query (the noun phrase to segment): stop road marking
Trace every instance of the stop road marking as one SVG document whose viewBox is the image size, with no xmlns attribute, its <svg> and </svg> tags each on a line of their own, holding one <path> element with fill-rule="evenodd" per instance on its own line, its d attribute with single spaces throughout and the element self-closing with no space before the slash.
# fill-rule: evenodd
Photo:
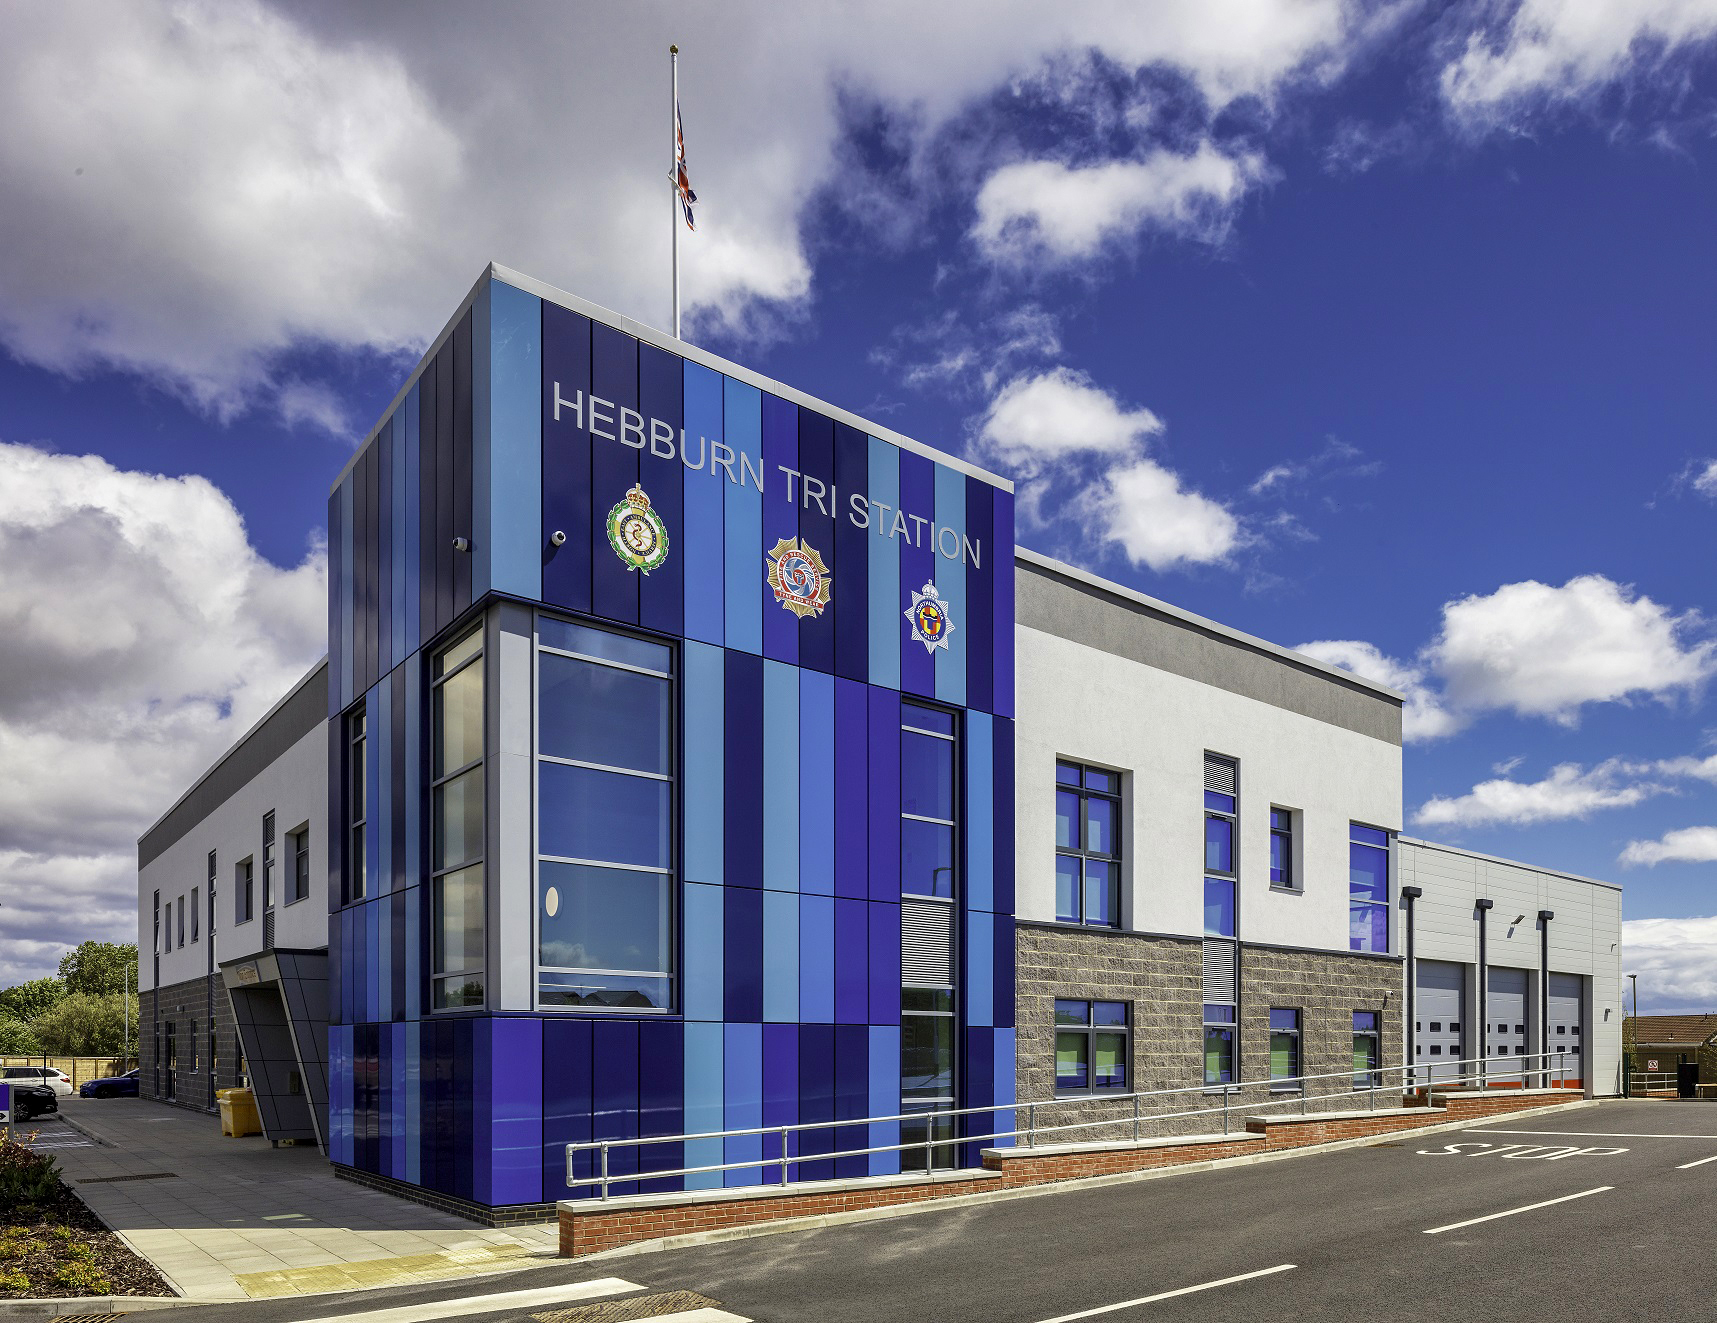
<svg viewBox="0 0 1717 1323">
<path fill-rule="evenodd" d="M 1628 1152 L 1628 1148 L 1514 1144 L 1495 1145 L 1485 1142 L 1466 1141 L 1449 1144 L 1440 1149 L 1425 1149 L 1416 1151 L 1418 1155 L 1427 1156 L 1455 1155 L 1472 1158 L 1495 1157 L 1523 1160 L 1556 1160 L 1579 1156 L 1612 1156 Z"/>
</svg>

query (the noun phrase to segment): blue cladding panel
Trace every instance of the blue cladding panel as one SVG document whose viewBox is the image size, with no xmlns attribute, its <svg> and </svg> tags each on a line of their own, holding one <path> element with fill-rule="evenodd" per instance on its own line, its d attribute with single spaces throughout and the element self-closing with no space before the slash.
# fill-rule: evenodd
<svg viewBox="0 0 1717 1323">
<path fill-rule="evenodd" d="M 724 753 L 724 878 L 728 886 L 760 888 L 763 882 L 763 687 L 763 663 L 760 657 L 741 652 L 725 652 L 724 722 L 726 737 Z"/>
<path fill-rule="evenodd" d="M 867 904 L 869 931 L 868 1021 L 874 1025 L 898 1025 L 900 1011 L 901 963 L 900 947 L 901 911 L 899 902 L 874 901 Z"/>
<path fill-rule="evenodd" d="M 402 1023 L 388 1025 L 389 1065 L 389 1102 L 384 1110 L 383 1118 L 388 1142 L 386 1172 L 398 1179 L 408 1179 L 407 1139 L 410 1132 L 408 1124 L 409 1066 L 407 1046 L 408 1026 Z"/>
<path fill-rule="evenodd" d="M 685 935 L 682 997 L 685 1017 L 689 1020 L 719 1021 L 724 1018 L 724 888 L 689 882 L 684 885 L 683 930 Z"/>
<path fill-rule="evenodd" d="M 964 1036 L 964 1058 L 962 1065 L 965 1101 L 968 1106 L 981 1106 L 994 1100 L 995 1084 L 993 1076 L 995 1062 L 994 1029 L 986 1028 L 969 1028 Z M 993 1113 L 977 1112 L 966 1118 L 962 1130 L 963 1134 L 986 1136 L 996 1132 Z M 988 1146 L 988 1139 L 981 1139 L 964 1147 L 964 1165 L 976 1166 L 981 1164 L 982 1149 Z"/>
<path fill-rule="evenodd" d="M 832 1023 L 835 1018 L 835 923 L 833 898 L 803 894 L 800 899 L 800 1020 L 806 1023 Z"/>
<path fill-rule="evenodd" d="M 763 886 L 780 892 L 798 890 L 800 824 L 805 812 L 800 793 L 799 757 L 800 671 L 777 661 L 764 661 L 763 774 L 761 793 L 763 812 Z"/>
<path fill-rule="evenodd" d="M 569 1188 L 565 1184 L 566 1167 L 565 1144 L 590 1141 L 593 1092 L 593 1023 L 588 1019 L 548 1018 L 543 1021 L 542 1107 L 542 1150 L 541 1173 L 543 1200 L 568 1197 L 593 1197 L 597 1192 L 594 1187 Z M 576 1158 L 576 1174 L 582 1178 L 596 1174 L 596 1154 L 587 1150 Z"/>
<path fill-rule="evenodd" d="M 1012 720 L 997 720 L 992 723 L 992 746 L 995 793 L 993 801 L 994 821 L 994 912 L 1013 915 L 1015 903 L 1014 777 L 1015 773 L 1014 726 Z"/>
<path fill-rule="evenodd" d="M 862 1119 L 868 1116 L 870 1048 L 868 1027 L 861 1025 L 838 1025 L 835 1029 L 835 1119 L 840 1120 Z M 835 1147 L 842 1152 L 867 1147 L 868 1126 L 845 1126 L 835 1130 Z M 862 1177 L 868 1173 L 868 1157 L 862 1155 L 835 1160 L 836 1178 Z"/>
<path fill-rule="evenodd" d="M 995 1029 L 993 1043 L 994 1059 L 993 1070 L 994 1100 L 998 1105 L 1010 1108 L 1016 1101 L 1015 1031 L 1012 1027 Z M 1007 1131 L 1017 1127 L 1016 1113 L 1010 1109 L 994 1113 L 993 1132 Z M 1016 1142 L 1011 1136 L 993 1141 L 995 1146 L 1013 1146 Z"/>
<path fill-rule="evenodd" d="M 726 446 L 734 453 L 729 468 L 716 470 L 714 479 L 723 489 L 724 514 L 726 647 L 759 654 L 762 648 L 762 613 L 766 556 L 761 544 L 763 496 L 754 477 L 748 477 L 740 459 L 749 455 L 754 475 L 761 465 L 761 391 L 730 378 L 723 378 L 723 428 Z"/>
<path fill-rule="evenodd" d="M 903 632 L 905 603 L 900 594 L 899 542 L 889 536 L 893 518 L 900 503 L 900 454 L 897 448 L 877 438 L 869 438 L 869 497 L 875 504 L 870 508 L 868 586 L 870 603 L 868 647 L 870 684 L 897 688 L 900 683 L 900 651 L 902 639 L 910 636 Z"/>
<path fill-rule="evenodd" d="M 898 1116 L 900 1109 L 901 1036 L 899 1026 L 873 1025 L 869 1030 L 869 1085 L 868 1116 Z M 869 1126 L 868 1147 L 879 1147 L 900 1143 L 900 1122 L 876 1122 Z M 890 1175 L 900 1172 L 900 1153 L 896 1152 L 873 1153 L 869 1157 L 869 1175 Z"/>
<path fill-rule="evenodd" d="M 832 678 L 817 672 L 803 671 L 799 673 L 800 696 L 799 747 L 799 887 L 803 891 L 829 895 L 834 893 L 836 788 L 835 759 L 835 683 Z"/>
<path fill-rule="evenodd" d="M 720 649 L 687 641 L 683 648 L 685 736 L 685 803 L 684 807 L 685 877 L 693 882 L 721 883 L 724 876 L 725 673 L 724 654 Z"/>
<path fill-rule="evenodd" d="M 763 1019 L 774 1022 L 796 1022 L 799 1017 L 799 897 L 795 893 L 769 891 L 763 897 L 764 990 L 763 995 Z"/>
<path fill-rule="evenodd" d="M 836 898 L 835 903 L 835 1021 L 844 1024 L 863 1024 L 869 1022 L 869 906 L 865 901 Z"/>
<path fill-rule="evenodd" d="M 687 480 L 677 449 L 683 414 L 683 370 L 680 358 L 650 345 L 639 346 L 640 412 L 646 417 L 649 442 L 639 456 L 641 483 L 669 536 L 669 554 L 665 562 L 647 575 L 640 575 L 640 623 L 647 628 L 676 636 L 683 632 L 687 543 L 684 539 L 684 487 Z"/>
<path fill-rule="evenodd" d="M 636 1138 L 639 1134 L 639 1025 L 634 1021 L 600 1021 L 595 1025 L 594 1060 L 598 1066 L 594 1079 L 593 1139 Z M 610 1150 L 609 1162 L 610 1175 L 632 1173 L 638 1170 L 638 1148 L 628 1147 Z M 610 1187 L 614 1194 L 637 1193 L 635 1183 L 619 1182 Z"/>
<path fill-rule="evenodd" d="M 908 527 L 898 539 L 900 562 L 898 611 L 903 611 L 913 592 L 934 581 L 938 560 L 932 546 L 932 519 L 936 496 L 935 466 L 929 459 L 909 452 L 900 454 L 900 506 Z M 935 692 L 935 666 L 923 646 L 912 641 L 908 630 L 897 633 L 901 651 L 901 690 L 933 698 Z"/>
<path fill-rule="evenodd" d="M 543 1101 L 543 1068 L 544 1026 L 542 1020 L 522 1017 L 492 1018 L 492 1055 L 497 1067 L 489 1072 L 494 1084 L 490 1106 L 493 1114 L 493 1203 L 500 1204 L 540 1202 L 543 1198 L 540 1156 L 544 1140 Z"/>
<path fill-rule="evenodd" d="M 492 584 L 494 546 L 491 531 L 494 525 L 492 499 L 493 422 L 492 413 L 491 367 L 498 352 L 491 335 L 491 313 L 496 282 L 490 280 L 478 292 L 469 311 L 471 352 L 464 372 L 469 384 L 471 417 L 471 478 L 469 530 L 472 544 L 469 556 L 470 595 L 461 601 L 461 607 L 481 598 Z M 530 507 L 540 515 L 540 467 L 529 490 L 539 497 Z M 533 395 L 531 403 L 534 410 L 538 404 Z M 540 432 L 540 410 L 536 424 Z"/>
<path fill-rule="evenodd" d="M 800 461 L 797 406 L 767 393 L 762 399 L 762 442 L 767 499 L 763 502 L 761 550 L 766 554 L 782 541 L 799 537 L 798 507 L 801 483 L 795 475 L 803 468 Z M 799 662 L 799 618 L 776 603 L 765 586 L 762 612 L 763 652 L 768 657 L 795 664 Z M 827 557 L 829 549 L 819 548 Z"/>
<path fill-rule="evenodd" d="M 968 710 L 965 720 L 966 750 L 965 893 L 967 906 L 973 910 L 994 910 L 994 791 L 993 720 L 985 713 Z"/>
<path fill-rule="evenodd" d="M 532 599 L 542 598 L 544 535 L 541 524 L 543 467 L 541 384 L 543 368 L 542 300 L 499 281 L 489 282 L 490 335 L 489 404 L 490 489 L 482 495 L 493 504 L 488 512 L 491 586 L 496 590 Z"/>
<path fill-rule="evenodd" d="M 835 1026 L 819 1024 L 805 1024 L 800 1027 L 799 1050 L 799 1103 L 801 1124 L 835 1121 Z M 834 1132 L 831 1128 L 800 1131 L 798 1139 L 799 1152 L 803 1154 L 834 1152 Z M 799 1167 L 799 1178 L 807 1180 L 830 1179 L 834 1173 L 834 1163 L 807 1161 Z"/>
<path fill-rule="evenodd" d="M 994 1020 L 994 933 L 995 917 L 986 911 L 970 910 L 966 913 L 965 954 L 965 980 L 964 995 L 965 1023 L 969 1026 L 991 1027 Z"/>
<path fill-rule="evenodd" d="M 544 601 L 579 611 L 591 610 L 591 569 L 594 546 L 591 487 L 591 439 L 581 420 L 587 416 L 590 381 L 591 327 L 588 319 L 547 303 L 542 310 L 543 362 L 541 422 L 543 513 L 541 530 L 545 546 L 541 571 Z M 566 533 L 566 542 L 557 548 L 547 545 L 549 536 L 556 531 Z M 578 412 L 556 400 L 578 401 Z M 602 552 L 611 554 L 604 541 Z"/>
<path fill-rule="evenodd" d="M 870 849 L 868 895 L 876 901 L 897 901 L 901 893 L 900 846 L 900 737 L 901 705 L 898 693 L 873 687 L 868 691 L 869 805 L 868 837 Z"/>
<path fill-rule="evenodd" d="M 402 1178 L 414 1184 L 422 1182 L 421 1142 L 423 1109 L 422 1096 L 421 1024 L 409 1022 L 399 1027 L 405 1034 L 405 1090 L 402 1137 L 404 1144 L 403 1168 L 396 1168 Z"/>
<path fill-rule="evenodd" d="M 994 684 L 991 709 L 995 715 L 1011 718 L 1014 714 L 1014 577 L 1011 549 L 1014 544 L 1014 496 L 998 489 L 992 493 L 993 522 L 991 541 L 996 550 L 992 575 Z M 1008 555 L 999 554 L 1002 548 L 1010 549 Z"/>
<path fill-rule="evenodd" d="M 763 1122 L 763 1085 L 762 1026 L 758 1024 L 729 1024 L 725 1027 L 723 1080 L 725 1129 L 759 1128 Z M 762 1153 L 761 1136 L 732 1136 L 724 1141 L 724 1162 L 741 1162 L 760 1158 Z M 739 1186 L 755 1184 L 763 1178 L 759 1168 L 741 1168 L 724 1173 L 724 1185 Z"/>
<path fill-rule="evenodd" d="M 686 1133 L 684 1104 L 685 1092 L 685 1061 L 684 1026 L 676 1021 L 654 1020 L 640 1023 L 640 1096 L 641 1134 L 648 1135 L 677 1135 Z M 640 1171 L 671 1171 L 685 1166 L 683 1143 L 661 1144 L 640 1148 Z M 683 1178 L 671 1177 L 648 1183 L 645 1188 L 654 1191 L 680 1190 L 684 1185 Z"/>
<path fill-rule="evenodd" d="M 685 539 L 680 551 L 685 560 L 685 637 L 719 645 L 725 639 L 723 479 L 710 473 L 711 446 L 723 440 L 722 375 L 689 362 L 684 365 L 684 440 L 682 464 L 686 469 L 683 486 Z"/>
<path fill-rule="evenodd" d="M 869 579 L 870 534 L 862 523 L 854 523 L 852 497 L 864 498 L 869 480 L 869 438 L 852 427 L 838 423 L 834 427 L 834 482 L 837 494 L 833 510 L 835 560 L 840 568 L 839 590 L 833 600 L 835 620 L 835 672 L 856 681 L 868 679 L 870 598 Z"/>
<path fill-rule="evenodd" d="M 340 571 L 341 637 L 343 644 L 339 658 L 338 687 L 341 708 L 350 706 L 358 692 L 356 681 L 356 656 L 358 641 L 355 632 L 356 617 L 354 547 L 356 532 L 354 525 L 355 470 L 341 482 L 339 489 L 341 552 L 339 558 Z"/>
<path fill-rule="evenodd" d="M 815 549 L 830 570 L 831 604 L 819 613 L 798 620 L 800 665 L 828 673 L 834 670 L 837 611 L 832 604 L 850 589 L 858 591 L 855 600 L 863 601 L 862 582 L 847 583 L 836 552 L 831 492 L 838 501 L 834 478 L 832 420 L 809 409 L 798 409 L 800 466 L 804 475 L 799 487 L 797 516 L 801 545 Z"/>
<path fill-rule="evenodd" d="M 473 1094 L 472 1121 L 473 1188 L 477 1201 L 490 1205 L 505 1201 L 496 1198 L 496 1181 L 516 1155 L 499 1152 L 499 1127 L 504 1115 L 496 1110 L 501 1107 L 502 1090 L 495 1076 L 494 1032 L 497 1020 L 486 1018 L 471 1022 L 474 1057 L 470 1077 Z M 535 1048 L 540 1071 L 540 1023 Z M 531 1172 L 536 1178 L 529 1183 L 540 1190 L 540 1173 Z M 537 1152 L 533 1149 L 529 1156 L 534 1167 Z M 540 1099 L 540 1076 L 536 1092 Z"/>
<path fill-rule="evenodd" d="M 415 501 L 408 501 L 408 492 L 415 497 L 415 489 L 409 487 L 409 448 L 407 434 L 406 407 L 402 404 L 391 418 L 391 485 L 390 609 L 389 667 L 396 665 L 407 656 L 406 576 L 409 521 L 408 512 Z"/>
<path fill-rule="evenodd" d="M 977 563 L 966 569 L 966 619 L 961 622 L 967 634 L 967 702 L 970 707 L 988 712 L 992 709 L 994 673 L 993 640 L 994 591 L 993 580 L 1003 560 L 1012 566 L 1011 547 L 1005 553 L 995 545 L 993 530 L 993 487 L 975 478 L 967 478 L 966 497 L 968 536 L 973 545 Z"/>
<path fill-rule="evenodd" d="M 763 1018 L 763 893 L 756 889 L 731 886 L 724 888 L 723 976 L 725 993 L 723 1018 L 730 1022 L 761 1022 Z"/>
<path fill-rule="evenodd" d="M 685 1043 L 685 1133 L 709 1133 L 725 1130 L 724 1027 L 721 1023 L 687 1022 L 684 1027 Z M 685 1146 L 685 1165 L 689 1167 L 719 1164 L 725 1160 L 722 1139 L 688 1141 Z M 720 1172 L 689 1175 L 685 1181 L 686 1189 L 720 1188 L 723 1184 Z"/>
<path fill-rule="evenodd" d="M 1011 915 L 999 914 L 993 918 L 994 963 L 993 1002 L 993 1019 L 998 1028 L 1013 1028 L 1015 1024 L 1015 994 L 1016 966 L 1015 921 Z"/>
<path fill-rule="evenodd" d="M 799 1121 L 798 1054 L 799 1026 L 795 1024 L 765 1024 L 761 1030 L 763 1075 L 762 1124 L 768 1126 L 791 1126 Z M 777 1138 L 765 1136 L 763 1148 L 764 1157 L 779 1156 L 782 1142 Z M 786 1142 L 789 1155 L 797 1151 L 797 1141 L 790 1136 Z M 797 1176 L 795 1171 L 789 1173 L 790 1178 Z M 778 1178 L 779 1170 L 772 1174 Z"/>
<path fill-rule="evenodd" d="M 961 704 L 966 702 L 968 645 L 971 637 L 962 541 L 966 535 L 966 478 L 957 471 L 940 465 L 935 471 L 935 582 L 941 596 L 948 601 L 950 618 L 958 627 L 948 635 L 948 647 L 934 652 L 935 696 L 944 703 Z"/>
<path fill-rule="evenodd" d="M 637 624 L 639 620 L 639 575 L 621 560 L 607 540 L 606 519 L 609 510 L 624 499 L 627 491 L 640 480 L 639 451 L 620 441 L 622 429 L 638 418 L 638 341 L 601 323 L 592 323 L 592 390 L 586 417 L 592 433 L 592 610 L 614 621 Z M 597 399 L 608 403 L 597 409 Z M 604 422 L 611 410 L 613 420 Z"/>
<path fill-rule="evenodd" d="M 837 679 L 835 683 L 835 893 L 847 897 L 863 897 L 869 895 L 870 823 L 867 818 L 869 799 L 867 780 L 869 769 L 867 687 L 852 681 Z"/>
<path fill-rule="evenodd" d="M 408 653 L 418 648 L 424 640 L 420 622 L 421 592 L 421 513 L 422 467 L 419 385 L 414 383 L 408 394 L 403 408 L 407 458 L 404 506 L 405 541 L 402 590 L 404 595 L 405 629 L 405 646 Z"/>
</svg>

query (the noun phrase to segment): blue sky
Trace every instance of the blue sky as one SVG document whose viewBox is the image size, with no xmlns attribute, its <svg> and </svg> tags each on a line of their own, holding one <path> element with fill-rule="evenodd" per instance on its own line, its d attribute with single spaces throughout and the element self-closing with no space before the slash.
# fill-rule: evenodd
<svg viewBox="0 0 1717 1323">
<path fill-rule="evenodd" d="M 1616 0 L 1592 13 L 1541 1 L 1428 7 L 1293 0 L 1074 7 L 871 4 L 790 17 L 774 6 L 510 6 L 499 21 L 458 5 L 247 3 L 0 8 L 0 112 L 21 129 L 0 143 L 0 455 L 1 645 L 0 896 L 16 942 L 0 955 L 0 979 L 46 970 L 90 925 L 131 930 L 129 843 L 317 654 L 326 488 L 421 348 L 491 257 L 658 326 L 667 316 L 666 44 L 681 42 L 683 106 L 701 229 L 684 244 L 690 340 L 1022 481 L 1023 542 L 1225 622 L 1410 690 L 1406 827 L 1418 835 L 1625 883 L 1629 954 L 1650 1010 L 1717 1005 L 1717 723 L 1710 539 L 1716 516 L 1717 0 Z"/>
</svg>

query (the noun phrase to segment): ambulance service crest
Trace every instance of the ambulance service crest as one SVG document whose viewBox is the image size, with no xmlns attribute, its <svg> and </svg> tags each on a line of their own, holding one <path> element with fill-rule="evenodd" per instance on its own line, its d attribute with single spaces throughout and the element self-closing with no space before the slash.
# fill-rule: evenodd
<svg viewBox="0 0 1717 1323">
<path fill-rule="evenodd" d="M 928 653 L 933 654 L 937 648 L 949 649 L 949 637 L 955 629 L 948 610 L 948 603 L 942 599 L 933 583 L 926 583 L 922 591 L 912 591 L 912 602 L 903 614 L 911 625 L 913 641 L 924 644 Z"/>
<path fill-rule="evenodd" d="M 652 509 L 650 499 L 636 482 L 625 496 L 608 514 L 606 525 L 608 537 L 617 556 L 630 569 L 646 574 L 662 565 L 670 552 L 668 533 L 659 515 Z"/>
<path fill-rule="evenodd" d="M 779 540 L 768 554 L 767 581 L 777 601 L 800 618 L 819 616 L 830 602 L 832 575 L 819 553 L 797 538 Z"/>
</svg>

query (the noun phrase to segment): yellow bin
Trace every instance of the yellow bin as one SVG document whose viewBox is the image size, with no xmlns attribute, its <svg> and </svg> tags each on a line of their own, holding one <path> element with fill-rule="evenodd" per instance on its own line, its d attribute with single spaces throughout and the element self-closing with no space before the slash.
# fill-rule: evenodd
<svg viewBox="0 0 1717 1323">
<path fill-rule="evenodd" d="M 223 1136 L 232 1137 L 259 1135 L 263 1133 L 253 1091 L 248 1088 L 235 1088 L 216 1091 Z"/>
</svg>

